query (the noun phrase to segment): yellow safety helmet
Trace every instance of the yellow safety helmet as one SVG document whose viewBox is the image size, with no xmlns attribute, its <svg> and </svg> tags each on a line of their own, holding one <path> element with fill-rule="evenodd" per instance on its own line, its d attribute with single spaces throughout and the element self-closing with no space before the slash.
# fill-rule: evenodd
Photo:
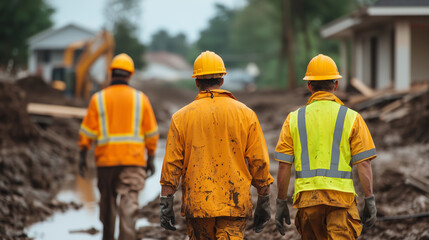
<svg viewBox="0 0 429 240">
<path fill-rule="evenodd" d="M 210 51 L 205 51 L 200 54 L 196 59 L 194 63 L 193 72 L 192 78 L 195 78 L 199 76 L 211 74 L 221 74 L 226 75 L 226 70 L 222 58 L 215 53 Z"/>
<path fill-rule="evenodd" d="M 124 53 L 122 53 L 114 57 L 110 66 L 110 71 L 112 71 L 114 69 L 119 69 L 131 72 L 131 74 L 134 74 L 134 63 L 131 57 L 128 55 Z"/>
<path fill-rule="evenodd" d="M 321 54 L 320 54 L 316 56 L 309 62 L 305 76 L 303 80 L 311 81 L 324 80 L 333 80 L 342 78 L 342 77 L 339 73 L 336 65 L 334 61 L 329 57 L 325 55 Z"/>
</svg>

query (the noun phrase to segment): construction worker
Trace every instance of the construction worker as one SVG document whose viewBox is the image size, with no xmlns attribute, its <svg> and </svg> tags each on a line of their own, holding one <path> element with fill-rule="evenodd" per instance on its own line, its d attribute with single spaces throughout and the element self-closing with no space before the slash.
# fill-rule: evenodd
<svg viewBox="0 0 429 240">
<path fill-rule="evenodd" d="M 158 139 L 157 123 L 149 100 L 143 92 L 134 89 L 128 85 L 130 78 L 134 72 L 134 62 L 127 54 L 122 53 L 116 56 L 111 63 L 110 69 L 112 80 L 110 86 L 94 94 L 90 101 L 87 113 L 81 124 L 78 144 L 81 150 L 80 154 L 79 171 L 82 176 L 87 167 L 86 162 L 87 151 L 91 146 L 92 141 L 96 143 L 95 156 L 98 178 L 98 186 L 100 193 L 100 219 L 103 224 L 103 240 L 114 239 L 115 223 L 117 211 L 120 219 L 119 230 L 119 240 L 136 239 L 135 226 L 137 218 L 138 204 L 138 192 L 143 189 L 146 178 L 154 173 L 155 169 L 153 161 Z M 117 207 L 117 195 L 121 197 Z M 145 151 L 148 157 L 145 158 Z"/>
<path fill-rule="evenodd" d="M 224 81 L 223 77 L 226 73 L 223 61 L 215 52 L 206 51 L 200 54 L 196 59 L 194 63 L 193 77 L 199 90 L 199 94 L 193 102 L 176 112 L 172 117 L 166 145 L 166 154 L 164 159 L 160 182 L 162 186 L 160 201 L 161 211 L 161 226 L 168 230 L 176 230 L 173 206 L 174 195 L 181 179 L 182 191 L 182 205 L 181 214 L 186 217 L 187 235 L 192 239 L 243 239 L 247 220 L 252 214 L 252 205 L 250 193 L 251 185 L 255 186 L 258 192 L 258 200 L 254 218 L 254 232 L 261 232 L 270 218 L 269 189 L 273 179 L 269 172 L 269 158 L 264 137 L 259 122 L 255 113 L 235 98 L 230 92 L 220 89 Z"/>
<path fill-rule="evenodd" d="M 298 209 L 295 219 L 295 224 L 303 239 L 357 239 L 362 230 L 361 221 L 357 208 L 356 195 L 352 178 L 352 166 L 357 166 L 358 173 L 365 196 L 365 206 L 362 216 L 364 228 L 374 225 L 376 218 L 375 200 L 373 192 L 371 162 L 376 156 L 376 150 L 370 133 L 363 119 L 360 114 L 346 107 L 333 93 L 337 89 L 340 76 L 335 63 L 330 57 L 320 54 L 310 61 L 304 78 L 312 95 L 305 106 L 289 114 L 283 125 L 275 152 L 275 159 L 279 161 L 278 176 L 278 197 L 276 201 L 276 214 L 275 218 L 278 231 L 283 235 L 285 234 L 284 221 L 290 225 L 290 218 L 287 203 L 287 195 L 291 172 L 291 164 L 295 164 L 296 175 L 293 199 L 293 207 Z"/>
</svg>

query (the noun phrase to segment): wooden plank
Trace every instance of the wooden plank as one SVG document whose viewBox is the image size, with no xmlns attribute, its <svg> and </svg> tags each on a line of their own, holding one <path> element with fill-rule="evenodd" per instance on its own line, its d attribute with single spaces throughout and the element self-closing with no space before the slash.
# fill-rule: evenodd
<svg viewBox="0 0 429 240">
<path fill-rule="evenodd" d="M 61 118 L 77 118 L 82 119 L 86 115 L 87 109 L 85 108 L 81 108 L 73 107 L 58 105 L 43 104 L 37 103 L 29 103 L 27 106 L 27 110 L 29 114 L 38 115 L 44 115 Z"/>
<path fill-rule="evenodd" d="M 420 178 L 413 176 L 408 176 L 405 181 L 405 183 L 414 187 L 426 193 L 427 194 L 429 194 L 429 183 L 426 181 Z"/>
<path fill-rule="evenodd" d="M 399 119 L 405 117 L 408 113 L 409 115 L 410 110 L 408 107 L 404 107 L 395 111 L 388 113 L 384 115 L 380 115 L 380 120 L 381 120 L 388 123 L 394 120 Z"/>
<path fill-rule="evenodd" d="M 351 83 L 351 85 L 355 88 L 365 96 L 370 97 L 375 95 L 375 91 L 369 87 L 364 84 L 363 82 L 356 78 L 352 78 Z"/>
</svg>

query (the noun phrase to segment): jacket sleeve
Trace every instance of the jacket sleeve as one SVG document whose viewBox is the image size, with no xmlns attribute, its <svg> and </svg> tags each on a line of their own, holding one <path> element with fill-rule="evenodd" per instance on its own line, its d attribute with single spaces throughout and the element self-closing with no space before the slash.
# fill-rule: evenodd
<svg viewBox="0 0 429 240">
<path fill-rule="evenodd" d="M 171 121 L 169 132 L 167 138 L 165 156 L 161 173 L 161 177 L 160 181 L 161 185 L 173 186 L 174 188 L 178 187 L 184 163 L 184 139 L 180 134 L 176 124 L 173 117 Z"/>
<path fill-rule="evenodd" d="M 248 162 L 249 171 L 252 176 L 252 185 L 256 187 L 262 187 L 271 184 L 274 180 L 271 175 L 269 171 L 270 167 L 269 157 L 267 147 L 260 124 L 255 113 L 253 112 L 251 119 L 246 149 L 244 155 Z"/>
<path fill-rule="evenodd" d="M 376 149 L 372 137 L 366 124 L 361 115 L 358 113 L 355 120 L 350 137 L 349 142 L 350 140 L 351 156 L 351 160 L 352 166 L 360 162 L 367 160 L 373 160 L 376 156 Z"/>
<path fill-rule="evenodd" d="M 78 146 L 82 149 L 90 149 L 91 147 L 92 142 L 96 139 L 99 134 L 99 119 L 98 115 L 97 104 L 95 95 L 91 98 L 90 102 L 86 115 L 83 120 L 80 127 L 79 136 Z"/>
<path fill-rule="evenodd" d="M 294 156 L 293 141 L 291 136 L 290 127 L 290 114 L 289 114 L 286 119 L 283 125 L 275 151 L 274 159 L 278 161 L 290 164 L 292 164 L 294 160 Z"/>
<path fill-rule="evenodd" d="M 143 106 L 144 107 L 143 111 L 142 130 L 145 140 L 145 146 L 148 152 L 148 155 L 154 155 L 157 146 L 158 138 L 159 140 L 158 128 L 155 116 L 152 107 L 148 98 L 143 94 L 143 99 L 144 103 Z"/>
</svg>

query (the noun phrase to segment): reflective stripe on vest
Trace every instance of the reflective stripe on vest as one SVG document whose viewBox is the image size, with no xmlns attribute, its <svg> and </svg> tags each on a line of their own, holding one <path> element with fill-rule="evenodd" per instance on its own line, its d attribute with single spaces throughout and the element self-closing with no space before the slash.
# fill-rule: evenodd
<svg viewBox="0 0 429 240">
<path fill-rule="evenodd" d="M 301 171 L 296 171 L 296 178 L 308 178 L 317 176 L 321 176 L 337 178 L 342 178 L 351 179 L 352 177 L 351 171 L 339 171 L 340 146 L 341 140 L 343 133 L 343 129 L 345 118 L 348 108 L 341 105 L 336 119 L 335 128 L 333 137 L 330 166 L 330 169 L 310 169 L 310 162 L 308 148 L 307 132 L 306 125 L 305 116 L 305 112 L 306 106 L 298 110 L 298 127 L 301 146 L 301 164 L 302 168 Z"/>
<path fill-rule="evenodd" d="M 106 111 L 105 98 L 104 90 L 98 94 L 97 101 L 97 105 L 99 117 L 100 133 L 102 133 L 98 136 L 97 143 L 98 146 L 107 144 L 112 143 L 144 143 L 144 138 L 141 134 L 142 116 L 142 99 L 141 94 L 138 90 L 134 90 L 134 100 L 133 123 L 133 127 L 131 133 L 118 134 L 110 135 L 108 127 L 109 126 L 109 122 Z"/>
</svg>

